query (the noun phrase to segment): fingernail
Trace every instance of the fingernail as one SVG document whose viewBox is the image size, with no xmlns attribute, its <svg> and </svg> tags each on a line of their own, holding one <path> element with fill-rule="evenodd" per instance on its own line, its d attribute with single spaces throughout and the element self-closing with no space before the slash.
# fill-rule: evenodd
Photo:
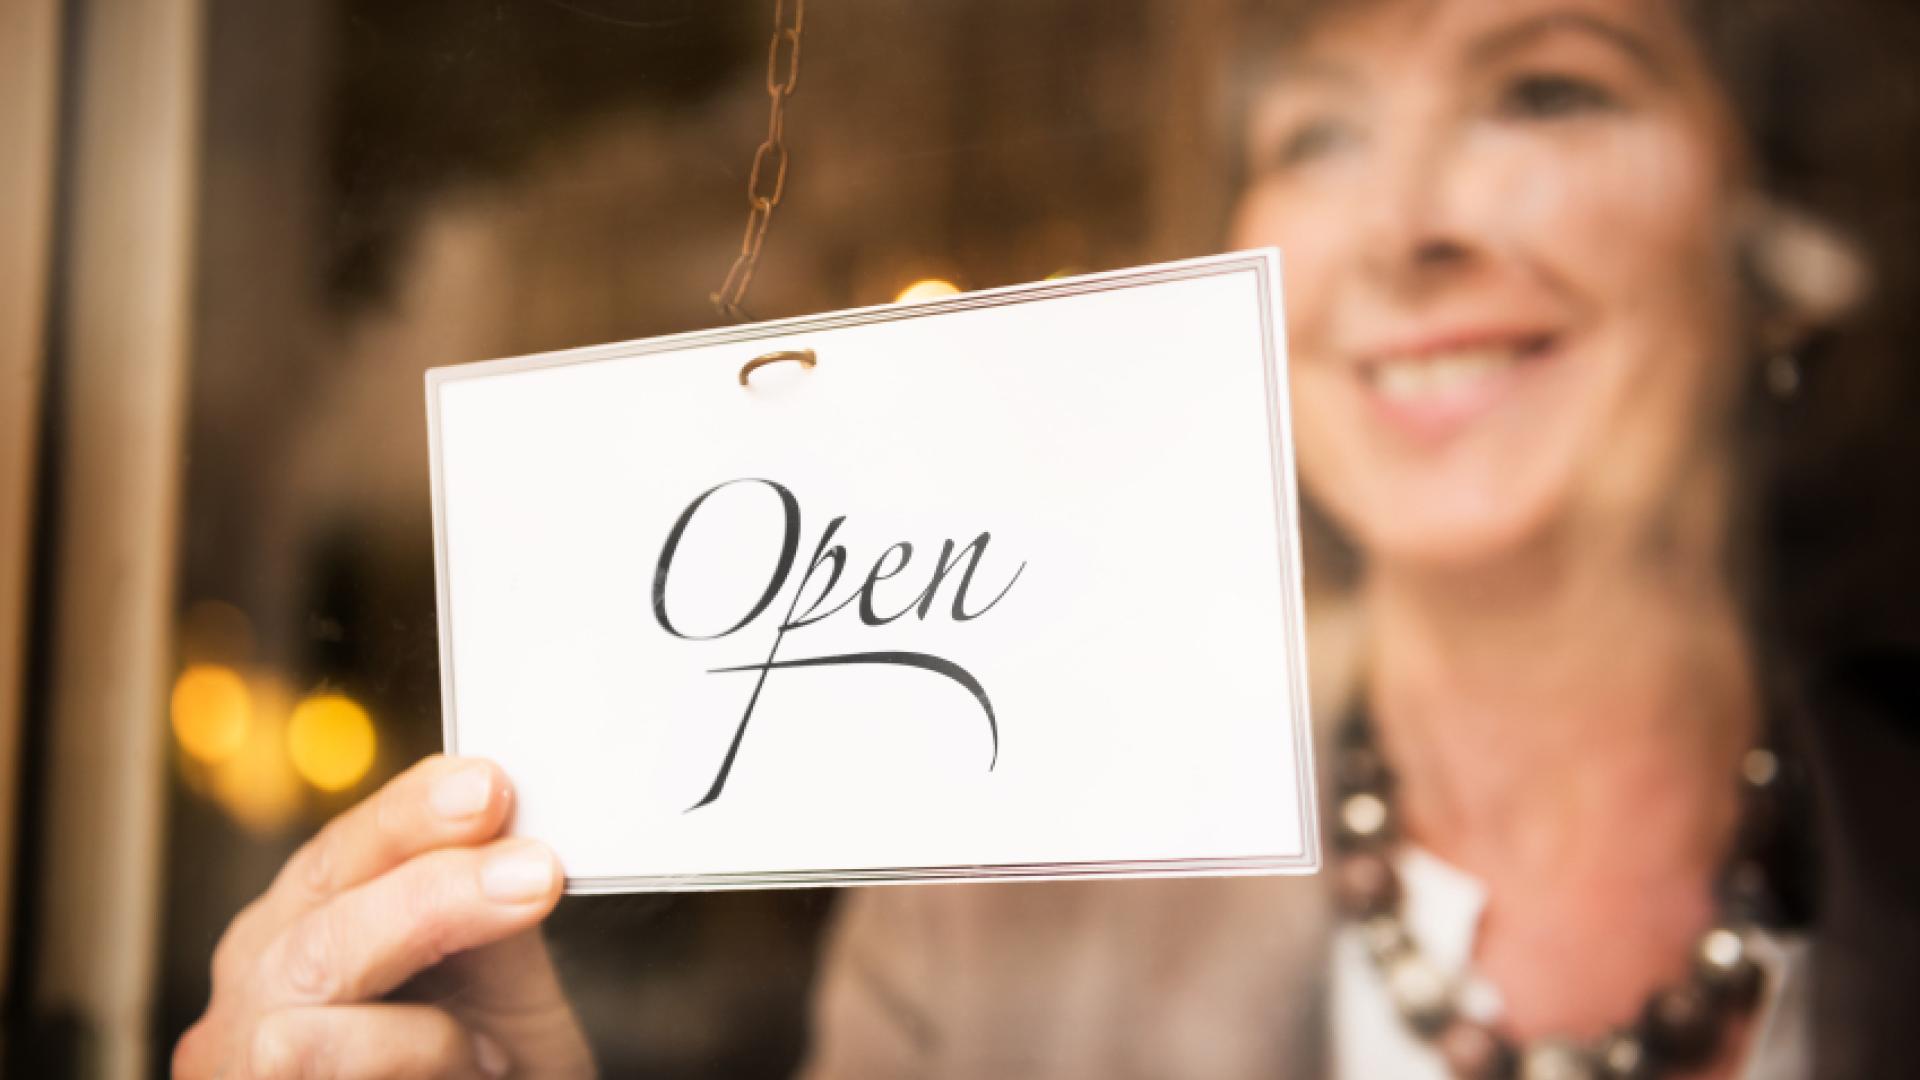
<svg viewBox="0 0 1920 1080">
<path fill-rule="evenodd" d="M 492 856 L 486 861 L 481 870 L 481 887 L 486 898 L 501 903 L 523 903 L 545 897 L 550 893 L 556 877 L 553 858 L 546 850 L 535 845 L 519 846 Z"/>
<path fill-rule="evenodd" d="M 489 1077 L 498 1078 L 506 1076 L 511 1066 L 511 1062 L 499 1044 L 485 1034 L 476 1033 L 473 1037 L 474 1054 L 476 1063 L 482 1072 Z"/>
<path fill-rule="evenodd" d="M 491 775 L 483 765 L 470 765 L 458 769 L 439 779 L 433 784 L 429 794 L 430 805 L 435 813 L 445 819 L 456 820 L 472 817 L 486 809 L 492 793 Z"/>
</svg>

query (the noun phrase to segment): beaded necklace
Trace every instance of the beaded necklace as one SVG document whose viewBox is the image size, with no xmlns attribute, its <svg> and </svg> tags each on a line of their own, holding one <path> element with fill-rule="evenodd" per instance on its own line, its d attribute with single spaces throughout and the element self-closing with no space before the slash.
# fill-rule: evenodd
<svg viewBox="0 0 1920 1080">
<path fill-rule="evenodd" d="M 1357 923 L 1362 941 L 1402 1019 L 1437 1050 L 1455 1076 L 1467 1080 L 1651 1080 L 1705 1065 L 1720 1047 L 1730 1022 L 1750 1012 L 1761 996 L 1765 976 L 1754 956 L 1752 935 L 1757 928 L 1781 929 L 1806 923 L 1805 891 L 1792 887 L 1792 870 L 1805 863 L 1805 841 L 1785 811 L 1802 787 L 1799 770 L 1766 744 L 1746 752 L 1739 771 L 1741 817 L 1733 847 L 1716 885 L 1719 909 L 1714 925 L 1697 939 L 1687 980 L 1652 992 L 1638 1017 L 1594 1043 L 1552 1037 L 1520 1046 L 1493 1026 L 1468 1018 L 1460 1007 L 1459 986 L 1423 956 L 1401 917 L 1401 885 L 1388 855 L 1399 834 L 1392 773 L 1376 745 L 1367 710 L 1356 707 L 1342 723 L 1337 736 L 1333 766 L 1336 793 L 1334 887 L 1341 911 Z"/>
</svg>

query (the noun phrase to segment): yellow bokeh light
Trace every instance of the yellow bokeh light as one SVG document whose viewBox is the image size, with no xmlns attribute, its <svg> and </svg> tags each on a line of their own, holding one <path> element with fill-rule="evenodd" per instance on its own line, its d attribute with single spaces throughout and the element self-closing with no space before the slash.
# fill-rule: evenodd
<svg viewBox="0 0 1920 1080">
<path fill-rule="evenodd" d="M 243 678 L 231 668 L 213 664 L 193 664 L 180 674 L 169 697 L 172 729 L 183 750 L 195 759 L 210 764 L 217 764 L 231 758 L 246 741 L 253 712 L 251 695 Z"/>
<path fill-rule="evenodd" d="M 930 278 L 916 281 L 904 288 L 896 298 L 896 302 L 902 302 L 928 299 L 958 294 L 961 290 L 952 282 L 940 279 Z"/>
<path fill-rule="evenodd" d="M 279 835 L 303 808 L 303 787 L 288 758 L 285 727 L 292 696 L 278 679 L 266 675 L 248 682 L 255 704 L 255 717 L 238 752 L 212 769 L 209 778 L 212 795 L 237 823 L 251 832 L 265 836 Z"/>
<path fill-rule="evenodd" d="M 296 772 L 316 788 L 329 792 L 346 791 L 365 777 L 373 764 L 377 740 L 371 717 L 363 706 L 340 694 L 324 693 L 306 697 L 294 710 L 288 726 L 287 750 Z"/>
</svg>

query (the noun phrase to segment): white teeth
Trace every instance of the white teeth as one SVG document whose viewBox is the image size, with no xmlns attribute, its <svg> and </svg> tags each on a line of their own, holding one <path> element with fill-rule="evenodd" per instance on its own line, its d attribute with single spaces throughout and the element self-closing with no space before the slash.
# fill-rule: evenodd
<svg viewBox="0 0 1920 1080">
<path fill-rule="evenodd" d="M 1518 351 L 1510 348 L 1476 348 L 1380 363 L 1372 368 L 1372 384 L 1383 397 L 1398 401 L 1422 400 L 1453 395 L 1510 367 L 1518 361 Z"/>
</svg>

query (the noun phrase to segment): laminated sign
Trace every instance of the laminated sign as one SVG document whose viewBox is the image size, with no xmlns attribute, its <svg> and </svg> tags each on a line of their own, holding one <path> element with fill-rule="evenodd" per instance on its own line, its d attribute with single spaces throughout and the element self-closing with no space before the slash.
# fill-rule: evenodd
<svg viewBox="0 0 1920 1080">
<path fill-rule="evenodd" d="M 446 751 L 498 761 L 517 789 L 513 831 L 552 845 L 575 893 L 918 881 L 1310 872 L 1319 866 L 1278 255 L 1269 249 L 937 299 L 433 370 L 428 375 Z"/>
</svg>

